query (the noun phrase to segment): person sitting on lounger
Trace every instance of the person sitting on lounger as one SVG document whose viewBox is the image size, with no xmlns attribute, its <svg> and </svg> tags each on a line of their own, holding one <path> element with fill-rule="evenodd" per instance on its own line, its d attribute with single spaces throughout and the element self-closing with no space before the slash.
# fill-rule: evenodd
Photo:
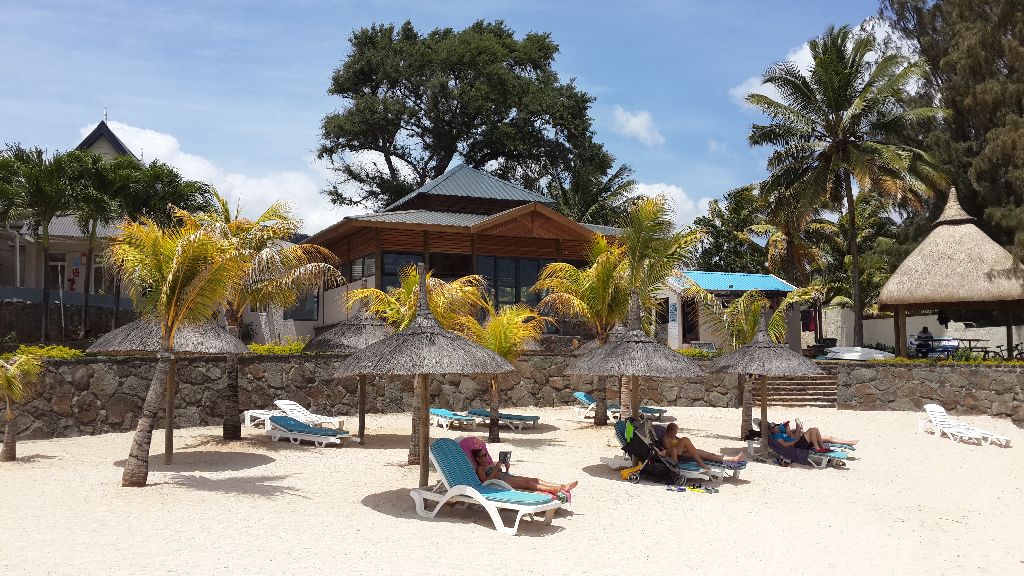
<svg viewBox="0 0 1024 576">
<path fill-rule="evenodd" d="M 812 450 L 819 452 L 825 452 L 829 451 L 822 445 L 826 443 L 847 444 L 852 446 L 857 443 L 857 439 L 845 440 L 823 435 L 818 428 L 811 428 L 805 431 L 802 429 L 802 425 L 798 422 L 796 427 L 791 430 L 788 426 L 788 422 L 772 425 L 770 430 L 772 437 L 782 445 L 787 447 L 794 446 L 799 449 Z"/>
<path fill-rule="evenodd" d="M 558 499 L 560 493 L 567 493 L 578 485 L 578 480 L 567 484 L 557 484 L 541 480 L 537 478 L 512 475 L 508 472 L 510 464 L 505 462 L 505 470 L 501 470 L 501 463 L 489 463 L 490 457 L 485 449 L 477 448 L 472 451 L 476 472 L 482 483 L 492 479 L 502 480 L 514 489 L 521 490 L 549 492 Z"/>
<path fill-rule="evenodd" d="M 710 470 L 703 460 L 719 462 L 739 462 L 745 460 L 745 452 L 741 452 L 736 456 L 728 457 L 697 449 L 695 447 L 688 437 L 677 437 L 678 425 L 674 422 L 667 425 L 659 454 L 678 463 L 680 456 L 686 456 L 694 461 L 704 470 Z"/>
</svg>

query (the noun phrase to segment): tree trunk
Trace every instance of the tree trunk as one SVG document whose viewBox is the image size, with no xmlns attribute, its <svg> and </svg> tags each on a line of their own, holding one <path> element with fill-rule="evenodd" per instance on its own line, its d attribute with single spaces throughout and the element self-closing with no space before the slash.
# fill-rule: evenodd
<svg viewBox="0 0 1024 576">
<path fill-rule="evenodd" d="M 176 360 L 172 355 L 167 375 L 165 406 L 165 465 L 169 465 L 173 463 L 173 453 L 174 445 L 173 436 L 175 405 L 176 387 Z"/>
<path fill-rule="evenodd" d="M 429 419 L 429 407 L 430 403 L 429 392 L 429 375 L 416 375 L 417 385 L 421 389 L 419 411 L 420 416 L 419 421 L 419 486 L 424 487 L 428 486 L 429 482 L 429 434 L 430 430 Z"/>
<path fill-rule="evenodd" d="M 607 395 L 606 387 L 603 376 L 594 377 L 595 386 L 594 387 L 594 394 L 596 401 L 594 420 L 595 426 L 604 426 L 608 424 Z"/>
<path fill-rule="evenodd" d="M 753 429 L 752 420 L 752 410 L 753 406 L 752 397 L 752 391 L 750 387 L 751 383 L 747 376 L 742 374 L 738 376 L 741 399 L 741 429 L 740 440 L 745 439 L 748 432 Z"/>
<path fill-rule="evenodd" d="M 43 294 L 42 299 L 43 303 L 42 318 L 42 334 L 41 341 L 46 343 L 49 339 L 48 331 L 49 329 L 49 309 L 50 287 L 49 283 L 50 269 L 49 257 L 48 234 L 48 222 L 45 222 L 42 228 L 43 262 Z"/>
<path fill-rule="evenodd" d="M 621 376 L 620 383 L 620 419 L 630 416 L 632 412 L 632 380 Z"/>
<path fill-rule="evenodd" d="M 357 432 L 361 446 L 366 446 L 365 435 L 366 399 L 366 376 L 361 374 L 358 378 L 358 428 Z"/>
<path fill-rule="evenodd" d="M 224 440 L 241 440 L 241 421 L 239 411 L 238 355 L 231 353 L 226 355 L 226 366 L 225 375 L 226 381 L 223 414 L 222 436 Z"/>
<path fill-rule="evenodd" d="M 92 265 L 94 253 L 97 223 L 93 221 L 90 227 L 89 244 L 88 244 L 83 285 L 84 297 L 81 328 L 78 335 L 79 340 L 85 339 L 88 328 L 90 295 L 92 284 Z"/>
<path fill-rule="evenodd" d="M 490 417 L 488 435 L 488 443 L 500 443 L 499 421 L 498 414 L 499 399 L 497 383 L 497 376 L 492 375 L 490 381 L 490 390 L 489 399 Z"/>
<path fill-rule="evenodd" d="M 149 470 L 149 455 L 156 415 L 160 407 L 160 399 L 165 388 L 172 363 L 173 356 L 165 350 L 158 355 L 158 360 L 146 398 L 122 477 L 122 487 L 142 487 L 146 486 Z"/>
<path fill-rule="evenodd" d="M 864 310 L 860 282 L 860 269 L 857 232 L 856 206 L 852 188 L 852 174 L 847 171 L 845 175 L 845 186 L 849 223 L 848 247 L 851 259 L 851 288 L 853 300 L 854 324 L 854 346 L 861 348 L 864 344 L 863 329 Z"/>
<path fill-rule="evenodd" d="M 11 406 L 11 402 L 8 398 L 6 401 L 7 405 L 5 412 L 5 426 L 3 447 L 0 451 L 0 462 L 11 462 L 17 460 L 16 447 L 16 436 L 13 425 L 14 415 Z"/>
<path fill-rule="evenodd" d="M 111 330 L 115 330 L 118 326 L 120 309 L 121 293 L 121 283 L 115 274 L 114 287 L 114 308 L 113 312 Z"/>
</svg>

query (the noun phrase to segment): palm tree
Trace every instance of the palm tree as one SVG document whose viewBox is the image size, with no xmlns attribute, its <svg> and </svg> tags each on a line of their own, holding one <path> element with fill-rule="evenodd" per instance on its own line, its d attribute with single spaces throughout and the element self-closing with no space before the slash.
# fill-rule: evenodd
<svg viewBox="0 0 1024 576">
<path fill-rule="evenodd" d="M 128 487 L 146 486 L 149 469 L 149 453 L 156 414 L 160 407 L 160 399 L 173 365 L 175 337 L 178 327 L 209 321 L 219 310 L 235 285 L 241 282 L 246 271 L 245 262 L 231 256 L 234 252 L 230 241 L 213 235 L 203 228 L 188 230 L 184 228 L 161 229 L 153 220 L 142 218 L 139 222 L 127 221 L 108 247 L 108 261 L 116 264 L 119 275 L 140 315 L 156 318 L 161 326 L 161 341 L 158 359 L 123 474 L 122 485 Z"/>
<path fill-rule="evenodd" d="M 232 212 L 225 199 L 212 189 L 216 210 L 191 214 L 183 210 L 177 210 L 176 214 L 186 230 L 206 229 L 212 234 L 227 240 L 233 252 L 228 256 L 244 262 L 246 271 L 242 281 L 231 289 L 225 304 L 225 315 L 229 331 L 237 337 L 240 320 L 247 307 L 287 309 L 295 305 L 303 294 L 336 287 L 345 283 L 337 267 L 338 262 L 335 255 L 323 247 L 312 244 L 292 244 L 288 241 L 301 227 L 302 221 L 293 216 L 286 202 L 275 202 L 254 220 L 241 217 L 237 210 Z M 226 384 L 224 408 L 223 439 L 238 440 L 242 437 L 238 406 L 239 396 L 237 373 L 238 363 L 237 354 L 227 354 Z"/>
<path fill-rule="evenodd" d="M 13 426 L 14 416 L 12 404 L 21 400 L 35 381 L 42 369 L 42 365 L 37 357 L 30 355 L 13 356 L 9 361 L 0 360 L 0 394 L 4 399 L 6 408 L 5 413 L 5 425 L 3 449 L 0 453 L 0 461 L 7 462 L 16 460 L 16 434 Z"/>
<path fill-rule="evenodd" d="M 808 42 L 813 62 L 807 75 L 793 61 L 774 64 L 764 75 L 763 81 L 779 91 L 784 103 L 762 94 L 750 94 L 746 100 L 760 109 L 770 121 L 767 125 L 753 124 L 748 140 L 752 146 L 772 146 L 776 148 L 768 162 L 770 175 L 764 186 L 768 191 L 791 188 L 825 199 L 827 208 L 834 209 L 844 204 L 851 216 L 851 232 L 847 239 L 850 252 L 855 320 L 854 332 L 855 346 L 863 345 L 863 304 L 859 279 L 860 262 L 856 233 L 854 180 L 861 190 L 875 190 L 893 205 L 918 209 L 931 192 L 945 184 L 932 159 L 920 150 L 901 143 L 908 126 L 941 113 L 939 108 L 908 109 L 904 104 L 908 84 L 925 70 L 922 63 L 908 63 L 899 55 L 885 55 L 873 60 L 869 57 L 875 46 L 871 36 L 854 36 L 850 26 L 831 27 L 821 36 Z"/>
<path fill-rule="evenodd" d="M 9 182 L 12 198 L 17 198 L 22 210 L 34 224 L 40 235 L 40 242 L 43 252 L 42 277 L 43 302 L 42 341 L 48 340 L 50 288 L 51 284 L 49 258 L 49 228 L 51 220 L 56 216 L 68 212 L 75 194 L 73 173 L 74 155 L 57 153 L 51 156 L 39 147 L 26 149 L 18 145 L 10 145 L 4 152 Z"/>
<path fill-rule="evenodd" d="M 548 193 L 555 202 L 555 210 L 577 222 L 605 225 L 615 224 L 628 209 L 631 196 L 637 183 L 633 176 L 633 170 L 629 165 L 623 164 L 608 173 L 604 166 L 599 167 L 586 165 L 573 168 L 570 176 L 566 179 L 556 177 L 551 179 L 547 189 Z"/>
<path fill-rule="evenodd" d="M 521 355 L 525 344 L 540 337 L 550 319 L 536 314 L 530 307 L 522 303 L 503 307 L 496 313 L 492 302 L 487 302 L 485 308 L 488 317 L 482 323 L 474 316 L 463 316 L 458 331 L 479 344 L 495 352 L 511 363 Z M 497 384 L 497 376 L 491 376 L 489 398 L 490 417 L 489 430 L 489 442 L 500 443 L 498 411 L 499 398 Z"/>
<path fill-rule="evenodd" d="M 93 263 L 98 231 L 99 226 L 113 223 L 118 219 L 117 199 L 125 196 L 126 190 L 140 167 L 137 161 L 129 156 L 119 156 L 109 160 L 95 153 L 79 152 L 80 156 L 78 192 L 74 198 L 72 207 L 79 229 L 88 237 L 88 241 L 83 288 L 84 296 L 82 323 L 78 338 L 84 339 L 88 329 Z"/>
<path fill-rule="evenodd" d="M 426 278 L 428 305 L 440 325 L 447 330 L 458 331 L 463 324 L 465 317 L 472 317 L 488 305 L 483 296 L 486 281 L 482 276 L 476 275 L 465 276 L 448 282 L 433 277 L 429 271 Z M 415 266 L 408 266 L 399 272 L 399 285 L 385 292 L 375 288 L 365 288 L 348 291 L 346 304 L 349 309 L 358 304 L 371 314 L 390 325 L 397 331 L 405 329 L 416 316 L 419 276 Z"/>
</svg>

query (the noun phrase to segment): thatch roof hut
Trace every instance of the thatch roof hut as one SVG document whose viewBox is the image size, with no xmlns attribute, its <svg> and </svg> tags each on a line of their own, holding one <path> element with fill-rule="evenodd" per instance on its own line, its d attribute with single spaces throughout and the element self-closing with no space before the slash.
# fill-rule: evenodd
<svg viewBox="0 0 1024 576">
<path fill-rule="evenodd" d="M 955 190 L 951 188 L 946 206 L 932 230 L 922 242 L 900 265 L 882 288 L 878 300 L 879 308 L 893 310 L 900 305 L 906 310 L 921 310 L 948 307 L 964 308 L 973 307 L 1024 307 L 1024 276 L 1013 256 L 976 226 L 976 219 L 967 214 L 959 204 Z"/>
<path fill-rule="evenodd" d="M 904 313 L 908 311 L 933 310 L 944 308 L 989 308 L 1010 310 L 1007 320 L 1007 348 L 1012 347 L 1013 310 L 1024 308 L 1024 271 L 1011 254 L 976 226 L 976 219 L 970 216 L 959 204 L 955 188 L 951 188 L 945 208 L 926 238 L 900 265 L 882 288 L 878 299 L 879 309 L 895 311 L 896 348 L 901 356 L 906 356 L 907 337 Z"/>
<path fill-rule="evenodd" d="M 698 377 L 704 375 L 704 371 L 692 360 L 651 339 L 640 327 L 640 308 L 638 295 L 634 292 L 631 298 L 630 319 L 629 330 L 623 334 L 612 337 L 605 345 L 594 347 L 580 355 L 566 366 L 565 374 L 587 376 L 630 376 L 630 406 L 633 417 L 638 417 L 640 404 L 639 377 L 669 378 L 678 377 Z"/>
<path fill-rule="evenodd" d="M 155 355 L 159 350 L 161 343 L 161 328 L 157 320 L 149 318 L 140 318 L 103 335 L 87 349 L 85 353 L 109 355 Z M 245 344 L 214 321 L 200 325 L 183 326 L 176 330 L 174 352 L 179 355 L 198 354 L 241 354 L 250 352 Z"/>
<path fill-rule="evenodd" d="M 303 353 L 332 353 L 345 354 L 354 352 L 393 334 L 395 330 L 386 323 L 361 312 L 357 317 L 337 324 L 328 330 L 312 338 L 303 348 Z"/>
<path fill-rule="evenodd" d="M 496 374 L 513 372 L 515 368 L 498 354 L 440 326 L 430 310 L 427 302 L 424 265 L 418 264 L 419 288 L 417 316 L 406 329 L 355 352 L 344 361 L 336 375 L 340 377 L 358 375 L 414 376 L 420 399 L 418 421 L 418 452 L 410 445 L 410 463 L 418 460 L 420 467 L 420 486 L 427 486 L 429 470 L 429 374 Z M 417 427 L 414 421 L 414 435 Z"/>
</svg>

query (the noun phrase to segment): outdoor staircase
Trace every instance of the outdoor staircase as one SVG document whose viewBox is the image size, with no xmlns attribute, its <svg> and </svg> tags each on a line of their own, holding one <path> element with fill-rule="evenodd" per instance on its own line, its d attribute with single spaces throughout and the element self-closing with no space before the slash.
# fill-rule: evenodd
<svg viewBox="0 0 1024 576">
<path fill-rule="evenodd" d="M 822 375 L 820 376 L 796 376 L 767 380 L 769 406 L 815 407 L 837 408 L 837 378 L 833 375 Z M 755 405 L 759 405 L 761 397 L 759 380 L 747 381 L 751 388 Z"/>
</svg>

